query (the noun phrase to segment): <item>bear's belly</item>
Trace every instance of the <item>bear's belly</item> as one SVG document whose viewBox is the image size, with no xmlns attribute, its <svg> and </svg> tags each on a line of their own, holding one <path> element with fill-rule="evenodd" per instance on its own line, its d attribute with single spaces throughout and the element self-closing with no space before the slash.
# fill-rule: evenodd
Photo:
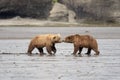
<svg viewBox="0 0 120 80">
<path fill-rule="evenodd" d="M 39 47 L 41 47 L 42 48 L 46 46 L 45 43 L 38 43 L 34 46 Z"/>
<path fill-rule="evenodd" d="M 88 48 L 89 47 L 89 43 L 85 42 L 84 42 L 79 46 Z"/>
</svg>

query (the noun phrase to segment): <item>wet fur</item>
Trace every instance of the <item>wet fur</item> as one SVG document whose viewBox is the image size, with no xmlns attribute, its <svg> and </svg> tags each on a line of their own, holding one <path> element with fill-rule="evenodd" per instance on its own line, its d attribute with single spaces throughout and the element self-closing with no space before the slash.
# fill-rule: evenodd
<svg viewBox="0 0 120 80">
<path fill-rule="evenodd" d="M 94 55 L 99 55 L 98 46 L 96 39 L 89 35 L 84 35 L 74 34 L 76 35 L 71 35 L 66 37 L 64 41 L 65 42 L 69 43 L 73 43 L 74 45 L 74 49 L 73 53 L 75 56 L 78 51 L 80 52 L 77 54 L 81 55 L 82 49 L 85 48 L 83 47 L 88 48 L 88 50 L 86 54 L 89 55 L 91 54 L 91 50 L 95 51 L 97 53 Z"/>
</svg>

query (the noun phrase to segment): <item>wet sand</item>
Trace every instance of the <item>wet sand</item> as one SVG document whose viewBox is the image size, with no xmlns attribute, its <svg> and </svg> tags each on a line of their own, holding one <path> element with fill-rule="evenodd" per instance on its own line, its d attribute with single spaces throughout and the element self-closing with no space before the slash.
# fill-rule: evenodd
<svg viewBox="0 0 120 80">
<path fill-rule="evenodd" d="M 52 27 L 4 27 L 0 27 L 0 80 L 120 80 L 120 32 L 120 28 L 118 27 L 98 27 L 100 28 L 94 27 L 58 27 L 60 28 Z M 92 55 L 93 56 L 89 57 L 85 55 L 86 49 L 84 49 L 82 53 L 82 57 L 76 57 L 71 55 L 71 54 L 73 50 L 73 46 L 72 44 L 64 43 L 56 44 L 57 52 L 55 56 L 50 56 L 46 55 L 42 56 L 39 56 L 38 51 L 35 49 L 32 56 L 29 56 L 25 54 L 27 50 L 27 48 L 31 38 L 38 34 L 44 34 L 46 33 L 61 33 L 64 38 L 67 35 L 75 33 L 84 34 L 90 34 L 94 36 L 97 40 L 99 45 L 100 55 L 96 57 L 95 55 L 94 57 L 94 53 L 92 50 Z"/>
</svg>

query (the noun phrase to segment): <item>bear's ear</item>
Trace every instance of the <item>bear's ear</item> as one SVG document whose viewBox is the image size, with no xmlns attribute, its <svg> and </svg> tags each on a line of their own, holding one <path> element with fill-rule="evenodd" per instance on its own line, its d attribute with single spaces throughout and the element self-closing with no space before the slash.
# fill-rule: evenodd
<svg viewBox="0 0 120 80">
<path fill-rule="evenodd" d="M 61 37 L 60 33 L 59 35 L 58 33 L 57 36 Z"/>
<path fill-rule="evenodd" d="M 75 36 L 81 36 L 79 34 L 75 34 Z"/>
</svg>

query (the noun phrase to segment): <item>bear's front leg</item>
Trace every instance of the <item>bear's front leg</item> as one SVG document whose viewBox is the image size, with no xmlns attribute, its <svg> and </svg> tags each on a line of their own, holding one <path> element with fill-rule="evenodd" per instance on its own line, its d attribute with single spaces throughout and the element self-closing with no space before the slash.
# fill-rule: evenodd
<svg viewBox="0 0 120 80">
<path fill-rule="evenodd" d="M 54 43 L 52 47 L 51 46 L 53 53 L 54 51 L 54 55 L 56 52 L 56 48 Z"/>
<path fill-rule="evenodd" d="M 51 46 L 47 46 L 46 48 L 48 53 L 51 55 L 52 55 L 52 50 Z"/>
<path fill-rule="evenodd" d="M 79 56 L 83 56 L 81 54 L 83 47 L 79 47 L 79 54 L 78 52 Z"/>
<path fill-rule="evenodd" d="M 74 50 L 73 55 L 76 55 L 77 51 L 78 53 L 79 47 L 80 46 L 75 45 L 74 46 Z"/>
</svg>

